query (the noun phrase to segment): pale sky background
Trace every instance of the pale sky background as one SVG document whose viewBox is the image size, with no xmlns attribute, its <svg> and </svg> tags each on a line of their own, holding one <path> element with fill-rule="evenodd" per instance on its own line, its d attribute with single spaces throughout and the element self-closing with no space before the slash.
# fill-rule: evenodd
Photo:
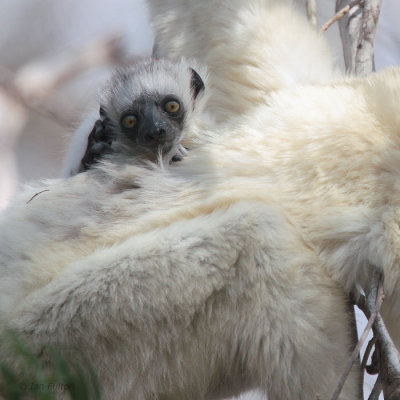
<svg viewBox="0 0 400 400">
<path fill-rule="evenodd" d="M 117 34 L 122 36 L 127 53 L 132 56 L 145 56 L 151 54 L 152 38 L 146 6 L 143 0 L 13 0 L 0 0 L 0 83 L 3 78 L 3 71 L 18 72 L 26 64 L 38 59 L 53 59 L 68 51 L 82 49 L 97 39 Z M 112 69 L 104 66 L 89 71 L 60 88 L 57 94 L 62 96 L 73 116 L 71 127 L 61 126 L 55 122 L 31 112 L 28 113 L 9 100 L 0 89 L 0 210 L 6 206 L 12 193 L 16 191 L 19 185 L 34 179 L 56 177 L 60 175 L 61 163 L 74 128 L 78 124 L 83 114 L 95 103 L 97 91 Z M 400 0 L 384 0 L 376 40 L 376 66 L 378 70 L 390 65 L 400 65 Z M 319 14 L 318 25 L 320 26 L 334 14 L 334 0 L 317 0 Z M 327 33 L 334 55 L 342 66 L 341 46 L 338 40 L 338 26 L 333 26 Z M 258 400 L 263 398 L 261 394 L 253 393 L 240 397 L 241 400 Z M 306 0 L 295 0 L 300 4 Z"/>
</svg>

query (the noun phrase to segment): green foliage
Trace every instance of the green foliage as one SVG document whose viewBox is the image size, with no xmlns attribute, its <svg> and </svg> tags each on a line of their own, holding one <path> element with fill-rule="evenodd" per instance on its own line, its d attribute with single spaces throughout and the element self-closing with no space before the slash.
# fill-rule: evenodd
<svg viewBox="0 0 400 400">
<path fill-rule="evenodd" d="M 12 367 L 0 358 L 0 399 L 9 400 L 55 400 L 58 395 L 73 400 L 101 400 L 101 394 L 96 376 L 88 361 L 79 366 L 70 363 L 58 352 L 51 348 L 46 348 L 46 363 L 37 357 L 22 338 L 14 332 L 8 331 L 2 336 L 2 349 L 8 348 L 7 354 L 10 354 L 13 361 Z"/>
</svg>

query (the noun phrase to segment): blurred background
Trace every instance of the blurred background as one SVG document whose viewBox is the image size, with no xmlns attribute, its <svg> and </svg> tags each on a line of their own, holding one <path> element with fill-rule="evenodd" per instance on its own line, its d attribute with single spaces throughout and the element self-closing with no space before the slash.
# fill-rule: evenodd
<svg viewBox="0 0 400 400">
<path fill-rule="evenodd" d="M 147 8 L 144 0 L 0 0 L 0 203 L 0 212 L 10 201 L 10 197 L 20 185 L 35 179 L 60 177 L 62 163 L 72 135 L 85 113 L 96 105 L 96 94 L 115 67 L 131 63 L 140 58 L 150 55 L 153 41 Z M 377 70 L 387 66 L 400 64 L 400 0 L 383 0 L 376 40 L 375 58 Z M 335 0 L 317 0 L 318 18 L 318 28 L 334 15 Z M 342 50 L 336 23 L 326 33 L 339 66 L 343 67 Z M 300 10 L 305 13 L 305 0 L 295 0 Z M 262 395 L 252 394 L 249 398 L 260 399 Z"/>
<path fill-rule="evenodd" d="M 60 175 L 61 164 L 72 133 L 85 113 L 96 104 L 97 92 L 114 68 L 132 62 L 138 58 L 150 55 L 153 41 L 145 0 L 56 0 L 0 0 L 0 206 L 0 210 L 4 208 L 20 184 L 34 179 L 56 177 Z M 376 69 L 400 63 L 400 2 L 396 0 L 384 0 L 376 40 Z M 343 66 L 342 53 L 337 26 L 335 23 L 325 34 L 329 40 L 338 64 Z M 334 14 L 334 0 L 317 0 L 318 20 L 319 27 Z M 301 11 L 305 12 L 305 0 L 296 0 Z"/>
<path fill-rule="evenodd" d="M 137 57 L 150 56 L 153 40 L 145 0 L 56 0 L 0 0 L 0 192 L 0 210 L 5 207 L 11 195 L 20 185 L 33 179 L 59 177 L 62 161 L 71 135 L 83 116 L 96 102 L 97 92 L 114 67 L 134 61 Z"/>
</svg>

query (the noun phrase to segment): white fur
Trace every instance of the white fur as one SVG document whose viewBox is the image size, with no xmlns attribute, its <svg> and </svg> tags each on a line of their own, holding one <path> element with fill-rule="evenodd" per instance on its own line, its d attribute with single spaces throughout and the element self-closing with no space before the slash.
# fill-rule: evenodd
<svg viewBox="0 0 400 400">
<path fill-rule="evenodd" d="M 398 254 L 400 143 L 400 70 L 390 70 L 367 79 L 339 79 L 328 85 L 335 75 L 320 38 L 281 1 L 190 1 L 166 0 L 152 3 L 158 43 L 157 54 L 195 56 L 208 65 L 211 81 L 211 96 L 207 109 L 222 124 L 204 121 L 192 128 L 190 139 L 197 143 L 184 161 L 168 168 L 130 165 L 118 157 L 71 179 L 39 185 L 20 194 L 0 222 L 0 319 L 27 336 L 38 351 L 49 343 L 68 350 L 74 358 L 87 355 L 99 375 L 107 399 L 166 399 L 219 398 L 254 387 L 263 387 L 271 400 L 329 398 L 350 353 L 349 321 L 344 295 L 328 273 L 346 289 L 368 284 L 371 263 L 385 271 L 385 316 L 397 341 L 400 275 Z M 302 67 L 295 73 L 289 50 L 285 53 L 284 42 L 293 43 L 304 40 L 304 57 L 292 59 L 317 68 L 309 76 Z M 357 372 L 353 370 L 341 399 L 357 399 Z M 36 192 L 47 190 L 29 201 Z M 289 65 L 287 75 L 279 75 Z"/>
<path fill-rule="evenodd" d="M 296 84 L 310 83 L 317 84 L 329 82 L 336 73 L 327 43 L 290 6 L 290 0 L 233 0 L 229 1 L 213 0 L 204 1 L 190 0 L 149 0 L 155 37 L 154 55 L 168 57 L 175 60 L 183 56 L 196 59 L 207 66 L 210 74 L 210 85 L 208 89 L 213 91 L 206 111 L 216 116 L 217 121 L 224 121 L 234 114 L 244 114 L 255 105 L 267 101 L 267 95 L 272 91 Z"/>
<path fill-rule="evenodd" d="M 47 345 L 66 346 L 76 361 L 82 353 L 92 363 L 105 390 L 105 399 L 149 399 L 153 398 L 182 399 L 223 397 L 236 394 L 247 387 L 264 387 L 271 399 L 313 399 L 317 393 L 327 398 L 332 392 L 348 358 L 351 343 L 345 297 L 320 266 L 316 258 L 277 209 L 254 202 L 240 202 L 232 207 L 217 209 L 209 214 L 173 223 L 167 227 L 129 238 L 111 247 L 99 248 L 87 257 L 78 256 L 47 285 L 35 291 L 16 306 L 7 324 L 30 337 L 38 353 Z M 341 398 L 356 399 L 358 374 L 354 370 Z M 125 197 L 126 191 L 117 196 Z"/>
<path fill-rule="evenodd" d="M 279 201 L 308 236 L 329 271 L 349 291 L 359 286 L 367 288 L 372 264 L 384 269 L 387 294 L 394 293 L 400 283 L 396 253 L 397 209 L 395 204 L 397 183 L 397 134 L 400 130 L 399 116 L 399 71 L 391 70 L 366 80 L 341 78 L 335 70 L 325 42 L 290 8 L 290 1 L 260 0 L 222 2 L 215 0 L 200 2 L 193 0 L 149 0 L 156 40 L 154 53 L 175 58 L 185 55 L 196 58 L 206 64 L 210 74 L 211 98 L 206 109 L 217 116 L 217 120 L 227 122 L 226 126 L 213 134 L 216 138 L 210 146 L 202 150 L 202 157 L 207 160 L 203 165 L 231 168 L 232 176 L 252 176 L 257 165 L 257 175 L 268 174 L 263 180 L 277 187 Z M 400 346 L 399 297 L 389 295 L 384 306 L 384 313 L 394 313 L 386 321 Z M 376 192 L 381 195 L 375 200 L 370 194 Z M 235 160 L 235 151 L 243 155 Z M 265 170 L 260 165 L 272 165 Z M 285 205 L 284 192 L 288 193 Z"/>
<path fill-rule="evenodd" d="M 61 176 L 66 178 L 76 174 L 79 172 L 80 164 L 83 157 L 85 153 L 86 148 L 88 144 L 88 137 L 93 127 L 95 122 L 99 117 L 99 113 L 98 108 L 88 113 L 75 131 L 72 137 L 72 141 L 69 147 L 65 158 L 63 162 Z"/>
</svg>

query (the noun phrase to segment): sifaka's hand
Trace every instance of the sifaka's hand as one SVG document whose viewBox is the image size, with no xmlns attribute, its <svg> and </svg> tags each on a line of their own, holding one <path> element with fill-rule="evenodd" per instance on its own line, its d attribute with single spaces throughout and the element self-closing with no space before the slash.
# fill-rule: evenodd
<svg viewBox="0 0 400 400">
<path fill-rule="evenodd" d="M 109 121 L 107 117 L 103 119 L 98 119 L 95 123 L 88 137 L 88 144 L 84 155 L 81 161 L 80 172 L 90 169 L 92 165 L 99 161 L 105 154 L 109 154 L 113 152 L 112 145 L 113 139 L 113 135 L 111 130 L 109 127 Z"/>
</svg>

